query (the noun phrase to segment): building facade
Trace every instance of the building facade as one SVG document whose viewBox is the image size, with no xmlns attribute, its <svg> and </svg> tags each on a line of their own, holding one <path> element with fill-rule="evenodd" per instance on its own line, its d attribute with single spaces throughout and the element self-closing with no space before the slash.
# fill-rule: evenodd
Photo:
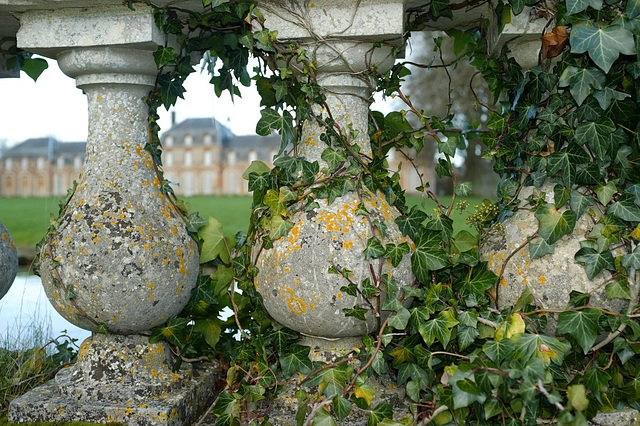
<svg viewBox="0 0 640 426">
<path fill-rule="evenodd" d="M 213 118 L 191 118 L 175 124 L 161 136 L 164 177 L 172 183 L 175 193 L 182 196 L 205 195 L 241 195 L 249 193 L 247 183 L 242 177 L 243 171 L 254 161 L 259 160 L 271 166 L 280 145 L 280 137 L 276 133 L 265 137 L 255 135 L 237 136 Z M 27 140 L 4 151 L 0 156 L 0 197 L 29 197 L 64 196 L 75 180 L 79 180 L 85 155 L 86 142 L 64 142 L 48 137 Z M 414 167 L 400 167 L 401 182 L 408 193 L 416 193 L 414 188 L 420 185 L 420 179 Z M 397 170 L 400 162 L 406 163 L 406 159 L 394 152 L 390 152 L 388 158 L 392 168 Z M 419 167 L 425 171 L 424 182 L 429 181 L 428 167 Z"/>
</svg>

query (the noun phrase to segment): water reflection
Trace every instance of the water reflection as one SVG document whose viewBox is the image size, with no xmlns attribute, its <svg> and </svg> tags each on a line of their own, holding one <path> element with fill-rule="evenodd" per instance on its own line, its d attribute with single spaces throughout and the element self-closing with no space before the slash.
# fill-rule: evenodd
<svg viewBox="0 0 640 426">
<path fill-rule="evenodd" d="M 78 339 L 78 344 L 92 333 L 70 323 L 54 310 L 46 296 L 39 277 L 31 275 L 18 275 L 9 291 L 0 301 L 0 346 L 16 348 L 45 343 L 52 338 L 59 336 L 64 331 L 73 338 Z"/>
</svg>

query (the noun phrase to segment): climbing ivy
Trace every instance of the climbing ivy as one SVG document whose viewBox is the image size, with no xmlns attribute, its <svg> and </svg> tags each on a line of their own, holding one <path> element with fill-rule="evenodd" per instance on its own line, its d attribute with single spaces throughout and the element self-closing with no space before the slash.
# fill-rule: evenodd
<svg viewBox="0 0 640 426">
<path fill-rule="evenodd" d="M 156 11 L 156 23 L 177 42 L 159 47 L 154 56 L 160 70 L 155 91 L 149 96 L 151 141 L 148 147 L 162 172 L 156 108 L 173 105 L 183 93 L 182 81 L 192 72 L 191 56 L 202 51 L 216 91 L 241 96 L 238 86 L 255 82 L 264 106 L 256 130 L 260 135 L 278 131 L 283 141 L 273 168 L 256 161 L 244 174 L 254 198 L 250 229 L 229 238 L 216 218 L 202 219 L 182 205 L 189 230 L 200 243 L 203 273 L 184 313 L 152 331 L 151 340 L 167 340 L 182 360 L 218 359 L 228 372 L 212 411 L 220 425 L 269 422 L 269 401 L 282 385 L 299 380 L 297 424 L 335 425 L 352 413 L 366 414 L 370 425 L 414 424 L 584 425 L 599 412 L 629 407 L 639 408 L 640 328 L 637 319 L 640 205 L 638 170 L 638 94 L 640 71 L 638 48 L 640 5 L 635 0 L 558 2 L 553 8 L 537 0 L 498 2 L 496 9 L 500 25 L 508 24 L 512 14 L 531 13 L 548 20 L 538 65 L 525 72 L 506 51 L 489 54 L 483 24 L 469 31 L 451 31 L 457 53 L 478 68 L 495 97 L 492 106 L 479 99 L 489 118 L 484 129 L 476 129 L 502 178 L 496 204 L 485 200 L 468 219 L 475 233 L 453 231 L 451 215 L 456 208 L 469 208 L 456 200 L 472 191 L 470 182 L 457 182 L 453 158 L 472 133 L 456 128 L 454 116 L 434 117 L 413 103 L 401 84 L 411 70 L 402 61 L 385 75 L 374 75 L 379 91 L 405 101 L 406 110 L 386 114 L 372 113 L 369 126 L 373 154 L 369 159 L 351 145 L 351 130 L 340 127 L 329 113 L 319 115 L 313 105 L 325 105 L 325 95 L 315 80 L 315 67 L 301 47 L 282 44 L 267 27 L 254 1 L 204 1 L 205 12 L 165 9 Z M 376 334 L 363 336 L 362 347 L 327 365 L 309 360 L 310 348 L 297 344 L 298 334 L 275 323 L 265 311 L 253 282 L 257 274 L 255 247 L 266 250 L 290 232 L 293 211 L 316 209 L 319 198 L 332 202 L 348 192 L 380 192 L 401 213 L 395 222 L 416 248 L 370 240 L 364 254 L 369 261 L 388 258 L 395 266 L 403 256 L 410 256 L 416 283 L 401 288 L 392 280 L 348 282 L 349 272 L 334 265 L 332 272 L 345 281 L 344 291 L 363 294 L 368 302 L 344 313 L 361 319 L 369 308 L 390 313 Z M 588 214 L 595 225 L 574 257 L 591 279 L 609 270 L 613 277 L 605 284 L 608 297 L 627 300 L 629 307 L 618 313 L 590 304 L 590 294 L 572 292 L 567 308 L 557 312 L 541 309 L 529 290 L 512 306 L 499 311 L 494 300 L 498 278 L 482 258 L 480 249 L 490 233 L 503 232 L 500 222 L 523 206 L 517 196 L 524 185 L 537 188 L 528 202 L 539 224 L 535 240 L 526 241 L 532 258 L 553 254 L 554 243 L 573 233 L 577 219 Z M 407 208 L 397 174 L 386 169 L 385 155 L 390 149 L 419 151 L 425 143 L 435 143 L 439 153 L 436 174 L 453 179 L 454 197 L 444 206 L 425 181 L 419 188 L 439 206 L 434 212 Z M 318 179 L 321 165 L 295 155 L 301 126 L 306 119 L 323 126 L 325 177 Z M 376 402 L 370 379 L 390 373 L 407 394 L 408 418 L 400 419 L 387 402 Z M 483 3 L 436 1 L 408 11 L 411 26 L 417 29 L 460 8 Z M 558 314 L 555 334 L 545 334 L 550 314 Z M 250 54 L 261 59 L 261 65 L 251 73 L 246 69 Z M 541 188 L 551 181 L 554 203 L 547 203 Z M 383 289 L 389 296 L 381 308 L 371 303 Z M 363 204 L 358 213 L 369 214 Z M 219 317 L 226 307 L 229 317 Z"/>
</svg>

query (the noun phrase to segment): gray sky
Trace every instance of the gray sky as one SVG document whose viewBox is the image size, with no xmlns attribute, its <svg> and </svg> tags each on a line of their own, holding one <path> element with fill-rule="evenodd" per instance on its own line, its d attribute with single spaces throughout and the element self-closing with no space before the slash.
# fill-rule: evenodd
<svg viewBox="0 0 640 426">
<path fill-rule="evenodd" d="M 50 66 L 35 82 L 23 73 L 19 79 L 0 79 L 0 140 L 6 140 L 8 146 L 36 137 L 52 136 L 62 141 L 85 141 L 87 134 L 87 101 L 81 90 L 76 88 L 74 80 L 64 75 L 53 60 L 48 60 Z M 227 93 L 220 98 L 215 97 L 207 75 L 196 72 L 187 79 L 186 86 L 185 100 L 179 99 L 172 111 L 176 112 L 177 121 L 195 117 L 213 117 L 222 123 L 229 126 L 234 133 L 239 135 L 255 133 L 255 125 L 260 117 L 259 108 L 259 97 L 253 88 L 241 88 L 243 97 L 232 103 Z M 161 117 L 160 125 L 164 131 L 170 127 L 170 114 L 163 108 L 160 113 Z"/>
</svg>

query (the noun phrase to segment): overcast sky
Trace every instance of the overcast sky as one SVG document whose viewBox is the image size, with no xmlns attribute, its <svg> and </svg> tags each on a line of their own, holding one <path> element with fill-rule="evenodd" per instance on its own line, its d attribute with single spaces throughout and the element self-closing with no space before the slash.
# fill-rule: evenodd
<svg viewBox="0 0 640 426">
<path fill-rule="evenodd" d="M 8 146 L 18 143 L 30 138 L 51 136 L 63 141 L 85 141 L 87 134 L 87 101 L 81 90 L 76 88 L 74 80 L 66 76 L 59 70 L 56 61 L 48 60 L 49 66 L 35 82 L 23 73 L 20 78 L 0 78 L 0 141 L 5 140 Z M 241 88 L 243 97 L 232 103 L 227 93 L 221 98 L 216 97 L 207 75 L 196 72 L 187 79 L 186 86 L 185 100 L 180 99 L 172 110 L 176 112 L 176 120 L 180 121 L 195 117 L 213 117 L 230 128 L 237 135 L 255 133 L 255 126 L 259 118 L 259 97 L 253 88 Z M 160 125 L 163 130 L 170 128 L 170 114 L 162 108 Z"/>
<path fill-rule="evenodd" d="M 30 138 L 52 136 L 63 142 L 86 141 L 87 133 L 87 101 L 81 90 L 75 87 L 75 81 L 62 73 L 54 60 L 48 60 L 49 66 L 35 82 L 23 72 L 20 78 L 0 78 L 0 144 L 3 140 L 9 147 Z M 253 87 L 247 88 L 241 86 L 242 98 L 236 98 L 234 103 L 226 92 L 220 99 L 215 96 L 207 74 L 197 71 L 189 76 L 185 84 L 186 88 L 185 99 L 179 99 L 172 111 L 176 111 L 176 120 L 180 122 L 188 118 L 211 117 L 226 125 L 237 135 L 254 134 L 256 124 L 260 117 L 259 96 Z M 170 126 L 170 113 L 162 108 L 160 112 L 160 125 L 162 130 L 167 130 Z M 375 109 L 389 111 L 388 103 L 377 102 Z"/>
</svg>

